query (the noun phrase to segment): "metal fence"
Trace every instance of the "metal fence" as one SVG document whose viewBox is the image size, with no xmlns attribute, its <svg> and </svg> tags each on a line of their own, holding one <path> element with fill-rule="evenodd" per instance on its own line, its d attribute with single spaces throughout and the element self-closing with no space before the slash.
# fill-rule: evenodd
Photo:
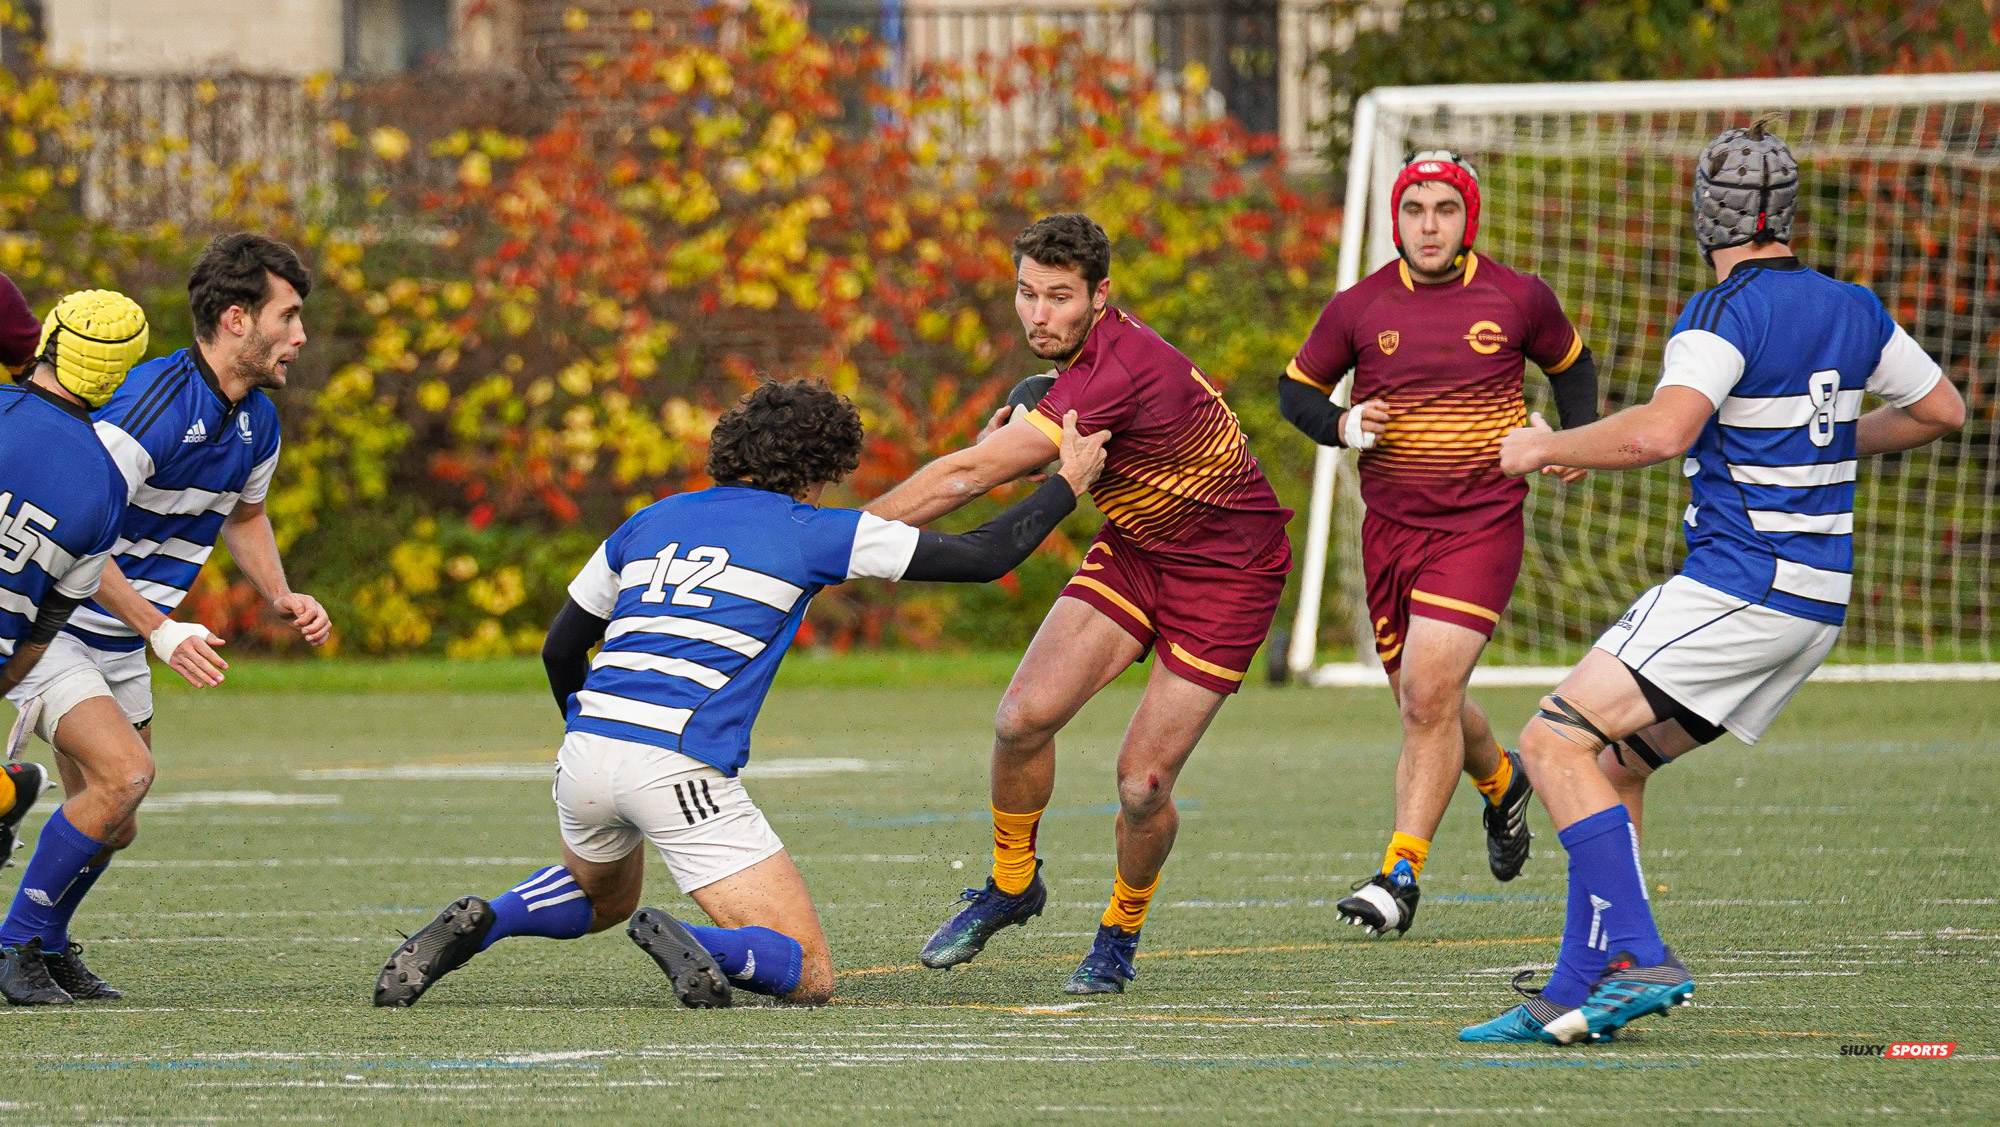
<svg viewBox="0 0 2000 1127">
<path fill-rule="evenodd" d="M 811 5 L 811 25 L 821 36 L 865 35 L 889 47 L 897 77 L 908 82 L 939 63 L 975 70 L 984 62 L 1062 34 L 1075 35 L 1089 49 L 1151 72 L 1166 96 L 1168 117 L 1189 121 L 1231 116 L 1254 132 L 1275 134 L 1294 162 L 1316 167 L 1322 143 L 1320 127 L 1335 112 L 1324 83 L 1315 79 L 1317 56 L 1352 40 L 1351 20 L 1339 18 L 1332 0 L 1077 0 L 1030 4 L 970 0 L 905 4 L 892 0 L 822 0 Z M 1045 119 L 1032 104 L 994 105 L 954 140 L 987 152 L 1014 153 L 1032 145 Z"/>
</svg>

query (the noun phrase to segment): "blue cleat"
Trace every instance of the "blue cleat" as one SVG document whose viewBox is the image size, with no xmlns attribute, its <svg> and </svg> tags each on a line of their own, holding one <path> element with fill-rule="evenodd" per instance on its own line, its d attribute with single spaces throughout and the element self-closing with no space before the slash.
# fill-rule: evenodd
<svg viewBox="0 0 2000 1127">
<path fill-rule="evenodd" d="M 1136 970 L 1133 964 L 1140 932 L 1129 932 L 1112 925 L 1100 925 L 1090 950 L 1064 987 L 1064 993 L 1075 995 L 1122 993 L 1125 983 L 1136 979 Z"/>
<path fill-rule="evenodd" d="M 1526 1002 L 1489 1021 L 1461 1029 L 1458 1039 L 1463 1042 L 1506 1043 L 1536 1043 L 1559 1044 L 1546 1030 L 1546 1025 L 1570 1011 L 1542 998 L 1539 989 L 1524 987 L 1521 983 L 1533 973 L 1523 970 L 1513 978 L 1512 988 L 1527 998 Z"/>
<path fill-rule="evenodd" d="M 1038 858 L 1036 873 L 1027 889 L 1018 895 L 1011 896 L 1000 892 L 990 877 L 983 889 L 965 889 L 958 901 L 967 905 L 936 931 L 920 952 L 920 961 L 924 966 L 936 969 L 948 968 L 972 960 L 993 936 L 1007 926 L 1022 925 L 1043 912 L 1047 898 L 1047 889 L 1039 874 L 1042 863 Z"/>
<path fill-rule="evenodd" d="M 1547 1023 L 1545 1031 L 1559 1043 L 1572 1044 L 1605 1040 L 1630 1021 L 1649 1015 L 1665 1015 L 1675 1006 L 1690 1004 L 1694 983 L 1689 971 L 1668 948 L 1660 964 L 1640 967 L 1630 952 L 1620 951 L 1613 956 L 1583 1005 Z"/>
</svg>

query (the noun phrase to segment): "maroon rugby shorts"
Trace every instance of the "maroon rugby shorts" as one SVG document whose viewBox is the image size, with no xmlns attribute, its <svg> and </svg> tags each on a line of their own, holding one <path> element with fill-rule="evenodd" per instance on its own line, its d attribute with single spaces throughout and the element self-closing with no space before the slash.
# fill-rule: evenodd
<svg viewBox="0 0 2000 1127">
<path fill-rule="evenodd" d="M 1463 625 L 1490 638 L 1512 595 L 1522 564 L 1525 520 L 1519 507 L 1510 516 L 1477 529 L 1462 531 L 1425 530 L 1367 513 L 1361 531 L 1367 601 L 1378 654 L 1387 672 L 1398 671 L 1412 615 Z"/>
<path fill-rule="evenodd" d="M 1237 692 L 1272 624 L 1291 563 L 1289 540 L 1281 530 L 1247 568 L 1187 563 L 1136 547 L 1108 521 L 1089 547 L 1080 568 L 1060 594 L 1082 600 L 1109 617 L 1141 643 L 1156 650 L 1159 661 L 1185 680 L 1225 694 Z"/>
</svg>

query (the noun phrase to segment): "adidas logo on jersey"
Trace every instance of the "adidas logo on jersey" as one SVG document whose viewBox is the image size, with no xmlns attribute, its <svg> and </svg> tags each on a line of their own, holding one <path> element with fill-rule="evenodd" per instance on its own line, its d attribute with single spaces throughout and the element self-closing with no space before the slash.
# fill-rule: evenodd
<svg viewBox="0 0 2000 1127">
<path fill-rule="evenodd" d="M 183 444 L 205 442 L 209 435 L 202 420 L 197 419 L 183 436 Z"/>
</svg>

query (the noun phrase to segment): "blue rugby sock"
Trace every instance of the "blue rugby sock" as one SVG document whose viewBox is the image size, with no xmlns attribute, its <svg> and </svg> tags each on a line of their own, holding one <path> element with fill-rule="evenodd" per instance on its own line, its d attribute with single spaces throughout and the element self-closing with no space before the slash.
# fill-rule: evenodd
<svg viewBox="0 0 2000 1127">
<path fill-rule="evenodd" d="M 1569 891 L 1565 929 L 1558 964 L 1541 996 L 1554 1004 L 1572 1007 L 1582 1004 L 1599 977 L 1611 951 L 1630 951 L 1642 966 L 1662 962 L 1666 951 L 1653 919 L 1638 856 L 1638 841 L 1625 806 L 1618 805 L 1580 820 L 1560 832 L 1559 839 L 1568 853 Z"/>
<path fill-rule="evenodd" d="M 481 946 L 482 951 L 501 939 L 514 936 L 535 936 L 560 939 L 575 939 L 587 934 L 593 915 L 593 908 L 587 896 L 564 866 L 551 866 L 538 871 L 525 881 L 488 902 L 497 917 Z"/>
<path fill-rule="evenodd" d="M 108 859 L 103 864 L 84 869 L 73 881 L 54 907 L 49 921 L 42 934 L 43 950 L 53 952 L 65 951 L 70 940 L 69 926 L 78 908 L 110 863 Z"/>
<path fill-rule="evenodd" d="M 49 928 L 68 890 L 104 846 L 70 824 L 63 809 L 59 808 L 43 827 L 4 924 L 0 926 L 0 946 L 17 947 L 42 936 Z"/>
<path fill-rule="evenodd" d="M 765 927 L 724 928 L 690 925 L 688 929 L 716 960 L 734 987 L 774 997 L 788 996 L 798 985 L 802 970 L 803 948 L 796 940 Z"/>
</svg>

